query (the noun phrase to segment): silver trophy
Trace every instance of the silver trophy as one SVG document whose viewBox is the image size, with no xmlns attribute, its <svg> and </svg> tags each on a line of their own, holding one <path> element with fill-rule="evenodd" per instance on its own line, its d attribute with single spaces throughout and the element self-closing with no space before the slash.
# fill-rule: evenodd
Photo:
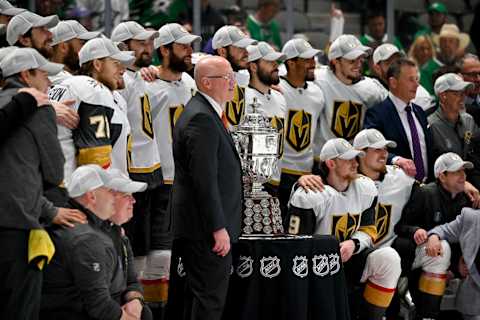
<svg viewBox="0 0 480 320">
<path fill-rule="evenodd" d="M 278 198 L 272 196 L 263 190 L 262 184 L 268 181 L 274 172 L 278 171 L 278 166 L 280 146 L 280 136 L 276 129 L 272 127 L 268 118 L 258 112 L 259 105 L 255 97 L 251 106 L 252 112 L 247 113 L 244 118 L 232 133 L 232 136 L 241 159 L 243 175 L 244 195 L 244 207 L 242 223 L 243 235 L 269 235 L 283 233 L 282 221 L 279 202 Z"/>
</svg>

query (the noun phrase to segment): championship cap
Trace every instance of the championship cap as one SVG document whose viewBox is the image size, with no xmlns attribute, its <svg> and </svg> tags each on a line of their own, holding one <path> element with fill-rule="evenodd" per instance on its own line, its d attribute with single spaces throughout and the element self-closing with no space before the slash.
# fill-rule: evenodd
<svg viewBox="0 0 480 320">
<path fill-rule="evenodd" d="M 237 47 L 242 48 L 246 48 L 250 45 L 257 44 L 257 41 L 248 37 L 246 34 L 237 27 L 232 25 L 226 25 L 217 30 L 213 37 L 212 42 L 212 48 L 216 50 L 217 49 L 229 46 L 231 45 Z"/>
<path fill-rule="evenodd" d="M 80 50 L 78 54 L 79 56 L 79 62 L 80 66 L 87 62 L 95 59 L 99 59 L 109 57 L 116 60 L 120 61 L 123 65 L 129 65 L 134 62 L 135 58 L 130 52 L 121 51 L 110 39 L 106 38 L 95 38 L 86 42 L 84 46 Z"/>
<path fill-rule="evenodd" d="M 117 169 L 111 169 L 108 171 L 113 177 L 109 184 L 113 190 L 125 193 L 133 193 L 145 191 L 147 187 L 147 184 L 143 182 L 137 182 L 132 180 L 126 175 Z"/>
<path fill-rule="evenodd" d="M 248 62 L 257 61 L 255 60 L 263 59 L 269 61 L 285 60 L 286 56 L 280 52 L 275 51 L 268 43 L 262 41 L 255 45 L 251 45 L 247 47 L 248 55 Z"/>
<path fill-rule="evenodd" d="M 159 29 L 159 35 L 154 41 L 154 48 L 157 49 L 161 46 L 167 45 L 173 42 L 183 44 L 189 44 L 195 41 L 199 41 L 202 39 L 200 36 L 194 35 L 188 32 L 184 27 L 179 24 L 175 23 L 170 23 L 163 26 Z"/>
<path fill-rule="evenodd" d="M 88 192 L 96 189 L 101 187 L 105 187 L 109 189 L 113 189 L 112 179 L 113 181 L 114 176 L 107 171 L 103 169 L 99 166 L 94 164 L 79 166 L 72 174 L 70 178 L 67 182 L 67 189 L 69 194 L 71 198 L 79 197 Z"/>
<path fill-rule="evenodd" d="M 49 75 L 54 75 L 63 70 L 64 65 L 56 63 L 51 62 L 46 59 L 36 50 L 32 48 L 16 48 L 6 56 L 0 62 L 0 68 L 2 72 L 2 77 L 7 77 L 18 73 L 25 70 L 35 69 L 39 69 L 48 72 Z"/>
<path fill-rule="evenodd" d="M 49 30 L 53 33 L 52 46 L 64 42 L 71 40 L 75 38 L 88 41 L 89 40 L 98 37 L 100 34 L 100 32 L 90 32 L 82 25 L 78 21 L 74 20 L 65 20 L 60 22 L 53 28 Z"/>
<path fill-rule="evenodd" d="M 437 96 L 441 93 L 449 90 L 454 91 L 463 91 L 467 89 L 471 88 L 475 85 L 473 83 L 464 81 L 460 75 L 453 73 L 448 73 L 441 76 L 435 81 L 434 88 L 435 93 Z"/>
<path fill-rule="evenodd" d="M 320 154 L 320 160 L 323 162 L 327 160 L 339 158 L 345 160 L 350 160 L 358 156 L 362 158 L 365 154 L 365 152 L 355 149 L 349 142 L 342 138 L 335 138 L 327 141 L 322 148 Z"/>
<path fill-rule="evenodd" d="M 16 47 L 14 46 L 10 46 L 8 47 L 0 48 L 0 62 L 8 55 L 15 50 L 19 48 Z"/>
<path fill-rule="evenodd" d="M 467 161 L 463 161 L 461 157 L 455 153 L 451 152 L 443 154 L 436 159 L 434 166 L 434 174 L 437 179 L 440 174 L 446 171 L 449 172 L 454 172 L 463 168 L 467 169 L 471 169 L 474 167 L 472 162 Z"/>
<path fill-rule="evenodd" d="M 29 11 L 25 11 L 21 13 L 14 16 L 10 21 L 7 26 L 7 35 L 6 37 L 7 41 L 10 45 L 14 45 L 17 41 L 19 36 L 23 35 L 28 32 L 31 28 L 38 27 L 46 27 L 50 29 L 54 27 L 58 24 L 59 20 L 58 15 L 52 15 L 44 17 L 41 16 Z"/>
<path fill-rule="evenodd" d="M 28 10 L 26 10 L 26 9 L 14 7 L 9 1 L 4 0 L 0 0 L 0 13 L 1 15 L 10 16 L 14 16 L 21 13 Z"/>
<path fill-rule="evenodd" d="M 377 64 L 383 61 L 387 60 L 395 54 L 400 54 L 400 52 L 398 48 L 394 45 L 389 43 L 386 43 L 381 45 L 376 48 L 373 54 L 373 60 L 374 64 Z"/>
<path fill-rule="evenodd" d="M 282 52 L 285 56 L 287 61 L 288 60 L 299 57 L 300 58 L 309 59 L 313 57 L 321 52 L 321 50 L 315 49 L 312 47 L 310 43 L 305 40 L 300 38 L 292 39 L 287 41 L 283 47 Z"/>
<path fill-rule="evenodd" d="M 361 43 L 355 36 L 346 34 L 338 37 L 331 45 L 328 53 L 328 57 L 329 61 L 331 61 L 342 57 L 348 60 L 354 60 L 363 55 L 367 55 L 371 52 L 371 48 L 363 45 Z"/>
<path fill-rule="evenodd" d="M 115 42 L 121 42 L 132 39 L 137 40 L 145 40 L 149 39 L 153 37 L 158 37 L 159 33 L 156 31 L 150 30 L 146 30 L 143 26 L 138 23 L 134 21 L 127 21 L 119 24 L 113 29 L 111 36 L 111 40 Z"/>
<path fill-rule="evenodd" d="M 390 140 L 386 140 L 380 131 L 373 129 L 365 129 L 360 131 L 355 137 L 353 143 L 353 148 L 360 150 L 367 148 L 379 149 L 389 147 L 395 148 L 397 146 L 396 142 Z"/>
</svg>

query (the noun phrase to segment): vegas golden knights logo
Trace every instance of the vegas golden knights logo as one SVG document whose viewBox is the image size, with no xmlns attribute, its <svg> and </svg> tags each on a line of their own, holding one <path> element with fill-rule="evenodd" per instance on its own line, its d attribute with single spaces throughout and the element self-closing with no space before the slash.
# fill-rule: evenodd
<svg viewBox="0 0 480 320">
<path fill-rule="evenodd" d="M 376 237 L 375 243 L 377 243 L 381 241 L 388 234 L 390 226 L 391 214 L 392 209 L 392 205 L 388 205 L 379 203 L 377 205 L 375 217 L 375 223 L 377 231 L 377 239 Z"/>
<path fill-rule="evenodd" d="M 173 137 L 173 130 L 175 125 L 177 121 L 184 109 L 184 105 L 182 104 L 176 106 L 170 107 L 169 111 L 169 115 L 170 131 L 171 137 Z"/>
<path fill-rule="evenodd" d="M 332 216 L 332 227 L 331 234 L 335 236 L 338 241 L 344 241 L 351 238 L 351 237 L 356 230 L 359 222 L 359 214 L 353 215 L 349 213 L 345 213 L 347 214 L 336 216 Z"/>
<path fill-rule="evenodd" d="M 287 135 L 286 139 L 292 148 L 298 152 L 300 152 L 308 148 L 311 142 L 311 127 L 312 117 L 311 113 L 306 112 L 303 110 L 289 110 L 287 128 L 286 133 Z"/>
<path fill-rule="evenodd" d="M 227 102 L 226 107 L 226 115 L 228 120 L 231 125 L 235 126 L 239 124 L 244 115 L 245 109 L 245 88 L 235 85 L 234 90 L 234 95 L 233 100 Z"/>
<path fill-rule="evenodd" d="M 151 107 L 150 101 L 148 95 L 146 94 L 139 99 L 141 99 L 142 117 L 142 128 L 145 134 L 152 139 L 154 138 L 154 134 L 152 122 Z"/>
<path fill-rule="evenodd" d="M 270 122 L 273 128 L 275 128 L 279 134 L 279 158 L 283 157 L 284 145 L 284 118 L 280 118 L 280 117 L 275 116 L 270 118 Z"/>
<path fill-rule="evenodd" d="M 127 168 L 129 169 L 131 168 L 132 160 L 132 136 L 130 135 L 128 135 L 127 140 Z"/>
<path fill-rule="evenodd" d="M 343 138 L 347 140 L 352 140 L 361 128 L 362 104 L 349 101 L 335 101 L 334 103 L 331 127 L 332 132 L 334 133 L 336 137 Z"/>
</svg>

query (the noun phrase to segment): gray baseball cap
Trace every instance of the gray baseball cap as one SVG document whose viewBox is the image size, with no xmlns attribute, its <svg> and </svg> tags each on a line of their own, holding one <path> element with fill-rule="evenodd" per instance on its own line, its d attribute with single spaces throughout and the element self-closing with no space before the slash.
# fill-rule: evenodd
<svg viewBox="0 0 480 320">
<path fill-rule="evenodd" d="M 17 48 L 11 52 L 0 61 L 0 68 L 2 71 L 2 76 L 7 77 L 18 73 L 25 70 L 35 69 L 39 69 L 48 72 L 49 75 L 55 75 L 63 69 L 64 65 L 56 63 L 51 62 L 46 59 L 36 50 L 32 48 Z"/>
<path fill-rule="evenodd" d="M 114 190 L 113 189 L 112 181 L 115 176 L 99 166 L 94 164 L 79 166 L 72 174 L 70 178 L 66 183 L 68 192 L 70 196 L 74 198 L 79 197 L 90 191 L 103 187 Z"/>
<path fill-rule="evenodd" d="M 474 167 L 472 162 L 467 161 L 463 161 L 461 157 L 457 154 L 452 152 L 448 152 L 443 154 L 436 159 L 434 166 L 434 174 L 437 179 L 440 174 L 446 171 L 449 172 L 454 172 L 463 168 L 467 169 L 471 169 Z"/>
<path fill-rule="evenodd" d="M 280 52 L 275 51 L 268 43 L 262 41 L 255 45 L 251 45 L 247 47 L 248 55 L 248 62 L 257 61 L 255 60 L 263 59 L 269 61 L 285 60 L 286 56 Z"/>
<path fill-rule="evenodd" d="M 367 55 L 371 53 L 371 48 L 363 45 L 361 43 L 355 36 L 347 34 L 340 36 L 334 40 L 329 49 L 328 56 L 329 61 L 331 61 L 342 57 L 348 60 L 354 60 L 363 55 Z"/>
<path fill-rule="evenodd" d="M 137 40 L 145 40 L 149 39 L 153 37 L 158 37 L 159 33 L 156 31 L 150 30 L 146 30 L 143 26 L 138 23 L 134 21 L 127 21 L 119 24 L 113 29 L 111 36 L 111 40 L 115 42 L 121 42 L 132 39 Z"/>
<path fill-rule="evenodd" d="M 53 35 L 52 45 L 56 45 L 62 42 L 65 42 L 76 38 L 83 40 L 89 40 L 98 37 L 100 34 L 100 32 L 90 32 L 82 25 L 78 21 L 74 20 L 65 20 L 59 22 L 54 28 L 50 29 Z"/>
<path fill-rule="evenodd" d="M 305 40 L 300 38 L 290 39 L 292 40 L 287 41 L 283 47 L 282 52 L 285 56 L 287 61 L 288 60 L 299 57 L 305 59 L 309 59 L 313 57 L 321 52 L 321 50 L 315 49 L 312 47 L 310 43 Z"/>
<path fill-rule="evenodd" d="M 130 53 L 132 52 L 122 51 L 108 38 L 95 38 L 86 42 L 84 46 L 80 50 L 78 54 L 79 56 L 79 62 L 80 66 L 87 62 L 95 59 L 99 59 L 109 57 L 116 60 L 120 61 L 123 65 L 129 65 L 133 63 L 136 57 Z"/>
<path fill-rule="evenodd" d="M 143 182 L 137 182 L 132 180 L 126 175 L 117 169 L 108 169 L 109 174 L 113 176 L 112 180 L 108 183 L 113 190 L 125 193 L 133 193 L 145 191 L 147 187 L 147 184 Z"/>
<path fill-rule="evenodd" d="M 396 142 L 390 140 L 386 140 L 382 133 L 376 129 L 364 129 L 359 132 L 355 137 L 353 143 L 353 148 L 360 150 L 367 148 L 379 149 L 389 147 L 395 148 L 397 146 Z"/>
<path fill-rule="evenodd" d="M 250 45 L 257 44 L 257 41 L 248 37 L 246 34 L 237 27 L 232 25 L 226 25 L 217 30 L 213 37 L 212 42 L 212 46 L 214 50 L 221 48 L 226 47 L 231 45 L 237 47 L 242 48 L 246 48 Z"/>
<path fill-rule="evenodd" d="M 14 7 L 9 1 L 4 0 L 0 0 L 0 13 L 1 15 L 10 16 L 14 16 L 21 13 L 28 10 L 26 10 L 26 9 Z"/>
<path fill-rule="evenodd" d="M 441 76 L 435 81 L 434 88 L 435 94 L 437 95 L 448 90 L 455 91 L 463 91 L 467 89 L 471 88 L 475 85 L 473 83 L 464 81 L 460 75 L 453 73 L 448 73 Z"/>
<path fill-rule="evenodd" d="M 377 47 L 373 53 L 372 59 L 373 59 L 374 64 L 378 64 L 379 62 L 387 60 L 395 54 L 400 54 L 400 52 L 398 48 L 394 45 L 389 43 L 385 43 Z"/>
<path fill-rule="evenodd" d="M 173 42 L 183 44 L 189 44 L 195 41 L 199 41 L 202 39 L 200 36 L 194 35 L 188 32 L 184 27 L 179 24 L 175 23 L 170 23 L 161 27 L 158 32 L 159 36 L 154 40 L 154 48 L 157 49 L 161 46 L 167 45 Z"/>
<path fill-rule="evenodd" d="M 21 13 L 14 16 L 10 21 L 7 26 L 7 41 L 10 45 L 14 45 L 17 41 L 19 36 L 23 35 L 31 29 L 35 27 L 46 27 L 50 29 L 54 27 L 58 24 L 59 20 L 58 16 L 54 15 L 43 17 L 27 10 Z"/>
<path fill-rule="evenodd" d="M 322 148 L 320 154 L 320 159 L 322 162 L 327 160 L 339 158 L 345 160 L 350 160 L 358 156 L 361 157 L 365 156 L 365 152 L 356 149 L 346 140 L 342 138 L 335 138 L 327 141 Z"/>
<path fill-rule="evenodd" d="M 7 56 L 12 52 L 18 48 L 14 46 L 10 46 L 8 47 L 0 48 L 0 62 Z"/>
</svg>

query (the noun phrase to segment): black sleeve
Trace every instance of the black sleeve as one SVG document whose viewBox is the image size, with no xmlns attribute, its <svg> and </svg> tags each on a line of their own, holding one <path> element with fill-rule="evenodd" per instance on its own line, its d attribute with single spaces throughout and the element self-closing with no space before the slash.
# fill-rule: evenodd
<svg viewBox="0 0 480 320">
<path fill-rule="evenodd" d="M 0 141 L 3 142 L 14 130 L 18 126 L 22 123 L 27 119 L 36 111 L 37 105 L 35 98 L 31 95 L 25 92 L 22 92 L 12 97 L 12 100 L 0 109 Z"/>
<path fill-rule="evenodd" d="M 290 205 L 288 211 L 289 220 L 288 233 L 295 235 L 310 235 L 314 234 L 315 230 L 316 222 L 316 217 L 313 209 L 308 209 L 298 208 L 294 206 Z"/>
<path fill-rule="evenodd" d="M 122 242 L 125 252 L 126 256 L 127 268 L 127 284 L 125 292 L 136 291 L 143 294 L 143 290 L 138 280 L 134 265 L 134 257 L 132 248 L 128 237 L 124 236 L 122 238 Z"/>
<path fill-rule="evenodd" d="M 414 234 L 421 226 L 425 224 L 424 217 L 425 215 L 424 204 L 426 197 L 425 192 L 423 192 L 422 187 L 416 182 L 412 187 L 412 189 L 409 200 L 403 209 L 401 218 L 395 226 L 394 231 L 398 236 L 410 239 L 413 239 Z"/>
</svg>

